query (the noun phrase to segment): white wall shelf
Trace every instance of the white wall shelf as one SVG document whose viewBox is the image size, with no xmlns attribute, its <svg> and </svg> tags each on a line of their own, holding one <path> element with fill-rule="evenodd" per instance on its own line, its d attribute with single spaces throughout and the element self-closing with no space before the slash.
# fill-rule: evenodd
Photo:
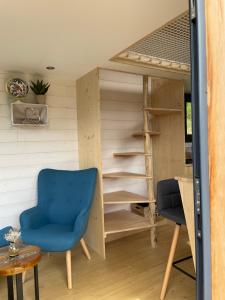
<svg viewBox="0 0 225 300">
<path fill-rule="evenodd" d="M 17 101 L 19 102 L 12 103 L 11 106 L 11 122 L 13 126 L 46 126 L 48 123 L 48 106 L 44 104 L 40 104 L 24 103 Z"/>
</svg>

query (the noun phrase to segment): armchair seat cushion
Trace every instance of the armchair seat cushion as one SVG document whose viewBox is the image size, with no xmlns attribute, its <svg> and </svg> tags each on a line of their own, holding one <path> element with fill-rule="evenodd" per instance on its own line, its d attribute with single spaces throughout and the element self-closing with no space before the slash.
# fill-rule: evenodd
<svg viewBox="0 0 225 300">
<path fill-rule="evenodd" d="M 26 229 L 22 231 L 22 239 L 24 243 L 38 246 L 45 252 L 63 252 L 68 250 L 72 248 L 77 241 L 81 238 L 73 232 L 73 226 L 67 225 L 52 224 L 48 224 L 36 229 Z"/>
</svg>

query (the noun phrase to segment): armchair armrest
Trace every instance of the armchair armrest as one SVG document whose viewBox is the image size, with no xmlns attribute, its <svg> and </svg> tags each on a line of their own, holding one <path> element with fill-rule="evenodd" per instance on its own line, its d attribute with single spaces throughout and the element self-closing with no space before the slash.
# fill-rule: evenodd
<svg viewBox="0 0 225 300">
<path fill-rule="evenodd" d="M 85 233 L 87 225 L 89 213 L 89 210 L 82 210 L 78 216 L 77 217 L 74 223 L 73 231 L 81 235 L 83 235 Z"/>
<path fill-rule="evenodd" d="M 25 212 L 21 213 L 20 218 L 21 229 L 35 229 L 40 227 L 46 224 L 47 223 L 47 219 L 39 207 L 35 206 L 37 207 L 34 207 L 24 211 Z"/>
</svg>

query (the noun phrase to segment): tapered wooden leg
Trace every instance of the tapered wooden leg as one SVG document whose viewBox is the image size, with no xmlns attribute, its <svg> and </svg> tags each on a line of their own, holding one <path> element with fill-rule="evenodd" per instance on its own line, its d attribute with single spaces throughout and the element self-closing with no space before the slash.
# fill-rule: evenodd
<svg viewBox="0 0 225 300">
<path fill-rule="evenodd" d="M 67 277 L 68 289 L 72 289 L 72 276 L 71 261 L 71 251 L 69 250 L 67 251 L 66 252 L 66 257 L 67 273 Z"/>
<path fill-rule="evenodd" d="M 83 238 L 80 240 L 80 242 L 84 253 L 88 259 L 89 260 L 91 260 L 91 257 L 89 251 Z"/>
<path fill-rule="evenodd" d="M 170 251 L 169 256 L 165 273 L 163 281 L 163 283 L 160 296 L 160 300 L 164 300 L 167 289 L 169 279 L 171 271 L 172 265 L 173 262 L 176 249 L 179 235 L 181 225 L 176 224 L 173 236 L 172 243 Z"/>
</svg>

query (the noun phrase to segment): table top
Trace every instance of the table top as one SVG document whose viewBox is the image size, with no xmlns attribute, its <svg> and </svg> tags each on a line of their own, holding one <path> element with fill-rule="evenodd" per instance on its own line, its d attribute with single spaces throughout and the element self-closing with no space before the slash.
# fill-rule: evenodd
<svg viewBox="0 0 225 300">
<path fill-rule="evenodd" d="M 188 176 L 190 177 L 186 176 L 177 176 L 176 175 L 175 180 L 187 182 L 193 182 L 193 177 Z"/>
<path fill-rule="evenodd" d="M 20 246 L 19 255 L 10 259 L 8 252 L 8 247 L 6 247 L 0 248 L 0 275 L 5 276 L 10 276 L 25 272 L 27 270 L 32 268 L 37 265 L 41 258 L 41 255 L 40 248 L 36 246 L 28 245 L 22 245 Z"/>
</svg>

